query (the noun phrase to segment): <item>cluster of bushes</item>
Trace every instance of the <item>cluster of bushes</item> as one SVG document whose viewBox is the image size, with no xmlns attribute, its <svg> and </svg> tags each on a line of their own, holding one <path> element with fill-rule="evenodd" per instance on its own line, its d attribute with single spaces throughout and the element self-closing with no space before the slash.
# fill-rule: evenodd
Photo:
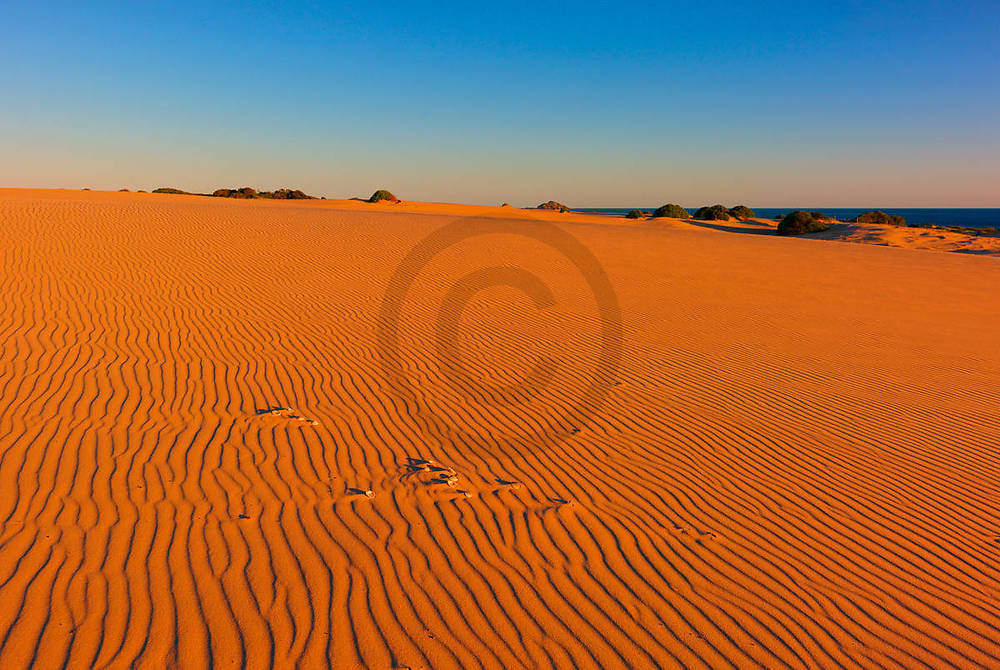
<svg viewBox="0 0 1000 670">
<path fill-rule="evenodd" d="M 633 209 L 625 214 L 625 218 L 630 219 L 638 219 L 645 218 L 649 213 L 642 210 L 637 209 Z"/>
<path fill-rule="evenodd" d="M 727 221 L 733 218 L 743 220 L 753 218 L 757 215 L 752 209 L 744 205 L 738 205 L 732 208 L 728 208 L 720 204 L 702 207 L 694 213 L 693 218 L 698 220 L 715 221 Z"/>
<path fill-rule="evenodd" d="M 717 205 L 701 207 L 692 216 L 685 208 L 673 203 L 669 203 L 658 208 L 652 214 L 652 218 L 672 218 L 685 219 L 692 218 L 702 220 L 721 220 L 725 221 L 731 218 L 744 219 L 754 218 L 756 215 L 754 211 L 745 205 L 738 205 L 730 209 L 722 205 Z"/>
<path fill-rule="evenodd" d="M 786 236 L 812 233 L 825 231 L 829 229 L 830 225 L 825 222 L 831 219 L 819 212 L 811 212 L 800 210 L 796 210 L 784 216 L 778 225 L 777 230 L 777 234 Z"/>
<path fill-rule="evenodd" d="M 212 196 L 217 197 L 224 197 L 242 199 L 251 199 L 259 197 L 258 193 L 255 189 L 248 187 L 244 187 L 237 189 L 218 189 L 212 193 Z"/>
<path fill-rule="evenodd" d="M 558 211 L 559 212 L 570 212 L 571 210 L 566 206 L 560 203 L 553 200 L 551 200 L 537 206 L 537 209 Z"/>
<path fill-rule="evenodd" d="M 851 221 L 855 223 L 866 223 L 883 225 L 902 226 L 906 225 L 905 218 L 901 216 L 888 214 L 879 210 L 872 210 L 859 215 Z"/>
<path fill-rule="evenodd" d="M 236 189 L 220 188 L 209 194 L 199 194 L 187 192 L 179 189 L 167 187 L 162 187 L 151 191 L 154 193 L 200 195 L 209 195 L 213 197 L 222 197 L 242 199 L 317 199 L 300 190 L 296 190 L 284 188 L 273 191 L 258 191 L 250 187 L 244 187 Z"/>
<path fill-rule="evenodd" d="M 294 190 L 285 188 L 272 191 L 258 191 L 249 187 L 243 187 L 238 189 L 218 189 L 211 194 L 215 197 L 224 197 L 242 199 L 314 199 L 316 197 L 305 194 L 302 190 Z"/>
</svg>

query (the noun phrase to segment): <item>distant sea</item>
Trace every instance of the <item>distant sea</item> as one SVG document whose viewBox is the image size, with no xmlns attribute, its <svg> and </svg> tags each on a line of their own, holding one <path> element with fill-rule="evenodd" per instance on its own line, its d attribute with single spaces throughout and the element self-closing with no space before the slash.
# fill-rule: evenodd
<svg viewBox="0 0 1000 670">
<path fill-rule="evenodd" d="M 851 219 L 862 213 L 875 209 L 880 209 L 886 213 L 905 217 L 907 223 L 958 226 L 973 228 L 990 227 L 1000 227 L 1000 209 L 994 208 L 879 208 L 875 207 L 859 208 L 786 207 L 788 208 L 753 208 L 758 217 L 769 218 L 798 209 L 823 212 L 839 220 L 844 221 Z M 630 207 L 628 208 L 581 208 L 573 210 L 580 212 L 614 214 L 622 214 L 634 209 L 652 212 L 657 207 Z M 687 207 L 688 211 L 693 214 L 699 207 Z"/>
</svg>

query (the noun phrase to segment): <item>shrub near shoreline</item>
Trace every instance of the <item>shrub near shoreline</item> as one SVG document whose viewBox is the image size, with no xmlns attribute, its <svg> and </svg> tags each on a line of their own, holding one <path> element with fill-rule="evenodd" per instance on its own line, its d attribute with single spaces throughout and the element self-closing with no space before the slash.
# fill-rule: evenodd
<svg viewBox="0 0 1000 670">
<path fill-rule="evenodd" d="M 722 205 L 718 204 L 717 205 L 702 207 L 696 211 L 693 218 L 706 221 L 713 220 L 727 221 L 731 218 L 729 209 Z"/>
<path fill-rule="evenodd" d="M 537 206 L 537 209 L 556 211 L 563 213 L 570 212 L 570 208 L 554 200 L 550 200 Z"/>
<path fill-rule="evenodd" d="M 777 235 L 788 236 L 806 234 L 826 231 L 830 228 L 829 224 L 815 217 L 814 213 L 801 210 L 796 210 L 784 216 L 777 228 Z"/>
<path fill-rule="evenodd" d="M 901 226 L 905 226 L 906 222 L 904 217 L 896 215 L 891 215 L 879 210 L 872 210 L 859 215 L 850 221 L 856 223 L 866 223 L 884 225 Z"/>
<path fill-rule="evenodd" d="M 744 205 L 738 205 L 729 209 L 729 215 L 742 220 L 752 219 L 756 217 L 756 213 L 750 208 Z"/>
<path fill-rule="evenodd" d="M 692 217 L 686 209 L 676 204 L 670 203 L 657 208 L 652 215 L 653 218 L 670 218 L 685 219 Z"/>
</svg>

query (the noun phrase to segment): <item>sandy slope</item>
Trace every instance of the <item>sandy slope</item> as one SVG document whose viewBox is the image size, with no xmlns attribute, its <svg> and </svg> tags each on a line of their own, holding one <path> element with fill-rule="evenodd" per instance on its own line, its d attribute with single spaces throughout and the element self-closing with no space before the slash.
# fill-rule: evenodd
<svg viewBox="0 0 1000 670">
<path fill-rule="evenodd" d="M 806 239 L 831 240 L 854 243 L 869 244 L 916 250 L 941 251 L 993 256 L 1000 256 L 1000 233 L 994 232 L 974 235 L 938 228 L 897 227 L 884 225 L 849 223 L 832 223 L 829 231 L 802 236 Z M 733 220 L 722 222 L 665 219 L 647 220 L 645 224 L 650 225 L 711 229 L 730 233 L 776 235 L 777 221 L 756 218 L 745 221 Z"/>
<path fill-rule="evenodd" d="M 3 306 L 0 324 L 0 668 L 41 667 L 420 667 L 1000 667 L 999 265 L 995 259 L 659 225 L 608 225 L 586 217 L 440 206 L 228 201 L 195 197 L 46 191 L 0 191 Z M 553 228 L 570 233 L 601 261 L 624 315 L 621 366 L 604 408 L 585 422 L 571 407 L 593 376 L 600 331 L 599 311 L 585 277 L 542 239 Z M 469 214 L 467 234 L 517 218 L 507 233 L 468 238 L 430 258 L 400 302 L 401 379 L 385 375 L 380 304 L 397 264 L 426 235 Z M 489 287 L 488 268 L 507 264 L 530 270 L 550 288 L 554 304 L 542 310 L 515 288 Z M 516 386 L 538 360 L 556 361 L 548 384 Z M 257 410 L 279 404 L 318 424 Z M 474 295 L 460 314 L 461 288 Z"/>
</svg>

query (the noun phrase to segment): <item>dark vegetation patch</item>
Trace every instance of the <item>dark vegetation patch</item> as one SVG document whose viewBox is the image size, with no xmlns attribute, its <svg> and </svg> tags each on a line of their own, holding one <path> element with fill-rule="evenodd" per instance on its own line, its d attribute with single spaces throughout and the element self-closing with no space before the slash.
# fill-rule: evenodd
<svg viewBox="0 0 1000 670">
<path fill-rule="evenodd" d="M 863 223 L 898 226 L 905 226 L 906 222 L 904 217 L 896 215 L 891 215 L 879 210 L 872 210 L 859 215 L 851 221 L 855 223 Z"/>
<path fill-rule="evenodd" d="M 743 220 L 754 218 L 756 217 L 755 212 L 750 208 L 744 205 L 738 205 L 728 210 L 730 215 L 731 216 Z"/>
<path fill-rule="evenodd" d="M 811 212 L 800 210 L 796 210 L 784 216 L 777 228 L 777 234 L 785 236 L 797 235 L 820 232 L 827 230 L 831 227 L 822 220 L 816 219 Z"/>
<path fill-rule="evenodd" d="M 368 202 L 373 203 L 381 201 L 388 201 L 394 203 L 400 202 L 400 200 L 393 194 L 389 191 L 384 189 L 379 189 L 373 193 L 368 200 Z"/>
<path fill-rule="evenodd" d="M 690 213 L 684 208 L 679 205 L 673 203 L 669 203 L 657 208 L 652 215 L 655 218 L 673 218 L 684 219 L 691 218 Z"/>
<path fill-rule="evenodd" d="M 647 212 L 638 209 L 634 209 L 625 214 L 625 218 L 630 219 L 641 219 L 647 217 Z"/>
<path fill-rule="evenodd" d="M 699 208 L 695 213 L 693 218 L 700 220 L 715 220 L 728 221 L 730 218 L 730 214 L 729 209 L 722 205 L 716 204 L 717 205 L 703 207 Z"/>
<path fill-rule="evenodd" d="M 554 200 L 550 200 L 537 206 L 537 209 L 557 211 L 560 212 L 570 212 L 571 210 L 566 206 Z"/>
<path fill-rule="evenodd" d="M 215 197 L 224 197 L 242 199 L 293 199 L 297 200 L 316 199 L 300 190 L 284 188 L 273 191 L 257 191 L 250 187 L 243 187 L 236 189 L 218 189 L 211 194 Z"/>
<path fill-rule="evenodd" d="M 283 188 L 272 191 L 258 191 L 252 187 L 230 188 L 220 188 L 209 194 L 190 193 L 179 189 L 167 187 L 153 189 L 153 193 L 204 195 L 212 197 L 221 197 L 241 199 L 317 199 L 300 190 Z"/>
</svg>

